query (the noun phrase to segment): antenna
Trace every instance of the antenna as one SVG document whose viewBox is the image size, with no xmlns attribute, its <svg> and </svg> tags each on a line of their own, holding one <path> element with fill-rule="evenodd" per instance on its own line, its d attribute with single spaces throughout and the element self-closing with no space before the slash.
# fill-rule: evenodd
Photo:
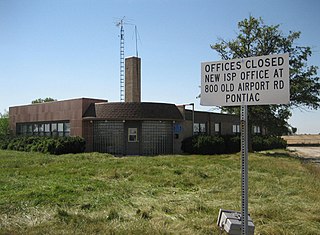
<svg viewBox="0 0 320 235">
<path fill-rule="evenodd" d="M 136 57 L 138 57 L 138 51 L 137 38 L 138 30 L 137 32 L 137 27 L 135 24 L 135 38 L 136 52 Z"/>
<path fill-rule="evenodd" d="M 137 43 L 139 35 L 138 34 L 137 26 L 131 23 L 130 24 L 130 20 L 125 20 L 125 15 L 123 18 L 119 20 L 115 23 L 117 27 L 120 27 L 120 101 L 123 102 L 125 97 L 124 98 L 125 80 L 125 67 L 124 62 L 125 64 L 124 55 L 124 25 L 126 24 L 135 26 L 135 35 L 136 57 L 138 57 L 138 43 Z"/>
<path fill-rule="evenodd" d="M 124 100 L 124 86 L 125 86 L 124 82 L 125 77 L 124 79 L 124 22 L 125 17 L 124 16 L 121 20 L 116 23 L 116 26 L 119 27 L 120 27 L 120 101 L 123 102 Z"/>
</svg>

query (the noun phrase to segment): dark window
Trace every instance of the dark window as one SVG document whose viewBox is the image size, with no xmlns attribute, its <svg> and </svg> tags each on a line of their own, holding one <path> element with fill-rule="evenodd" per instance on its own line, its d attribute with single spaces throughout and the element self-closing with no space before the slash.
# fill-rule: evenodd
<svg viewBox="0 0 320 235">
<path fill-rule="evenodd" d="M 65 136 L 70 136 L 70 123 L 64 123 L 64 132 Z"/>
<path fill-rule="evenodd" d="M 26 135 L 33 135 L 33 124 L 26 124 L 27 126 L 27 131 Z"/>
<path fill-rule="evenodd" d="M 69 136 L 70 134 L 70 123 L 68 122 L 58 122 L 60 123 L 54 122 L 48 122 L 44 123 L 17 123 L 16 126 L 16 134 L 19 135 L 27 135 L 32 136 L 30 135 L 37 136 Z"/>
</svg>

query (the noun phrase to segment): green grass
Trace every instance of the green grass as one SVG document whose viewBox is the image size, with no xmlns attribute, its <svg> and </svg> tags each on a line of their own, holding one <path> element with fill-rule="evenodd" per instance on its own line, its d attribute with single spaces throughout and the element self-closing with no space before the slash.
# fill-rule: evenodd
<svg viewBox="0 0 320 235">
<path fill-rule="evenodd" d="M 173 156 L 116 158 L 106 154 L 90 153 L 58 156 L 10 151 L 0 151 L 0 234 L 202 234 L 220 234 L 216 224 L 219 208 L 241 210 L 240 154 L 207 156 Z M 249 158 L 249 211 L 256 227 L 256 234 L 284 235 L 293 234 L 309 235 L 320 233 L 320 169 L 313 165 L 304 164 L 282 152 L 269 153 L 251 154 Z"/>
</svg>

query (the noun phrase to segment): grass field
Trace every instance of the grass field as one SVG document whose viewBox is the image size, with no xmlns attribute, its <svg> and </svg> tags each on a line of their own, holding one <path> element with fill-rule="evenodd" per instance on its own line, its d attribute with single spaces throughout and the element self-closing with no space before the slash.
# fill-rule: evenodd
<svg viewBox="0 0 320 235">
<path fill-rule="evenodd" d="M 240 159 L 239 154 L 207 156 L 172 156 L 116 158 L 106 154 L 93 153 L 57 156 L 11 151 L 0 151 L 0 234 L 154 234 L 220 234 L 216 224 L 219 208 L 241 210 L 241 202 Z M 293 234 L 297 235 L 320 234 L 320 169 L 313 165 L 300 163 L 299 159 L 289 158 L 285 152 L 250 154 L 249 159 L 249 211 L 256 227 L 256 234 L 285 235 Z"/>
</svg>

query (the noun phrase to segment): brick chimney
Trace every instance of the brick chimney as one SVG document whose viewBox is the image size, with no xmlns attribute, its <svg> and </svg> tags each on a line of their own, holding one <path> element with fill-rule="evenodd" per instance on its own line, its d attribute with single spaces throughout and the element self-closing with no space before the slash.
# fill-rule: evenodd
<svg viewBox="0 0 320 235">
<path fill-rule="evenodd" d="M 141 102 L 141 58 L 135 57 L 129 57 L 125 59 L 125 102 Z"/>
</svg>

